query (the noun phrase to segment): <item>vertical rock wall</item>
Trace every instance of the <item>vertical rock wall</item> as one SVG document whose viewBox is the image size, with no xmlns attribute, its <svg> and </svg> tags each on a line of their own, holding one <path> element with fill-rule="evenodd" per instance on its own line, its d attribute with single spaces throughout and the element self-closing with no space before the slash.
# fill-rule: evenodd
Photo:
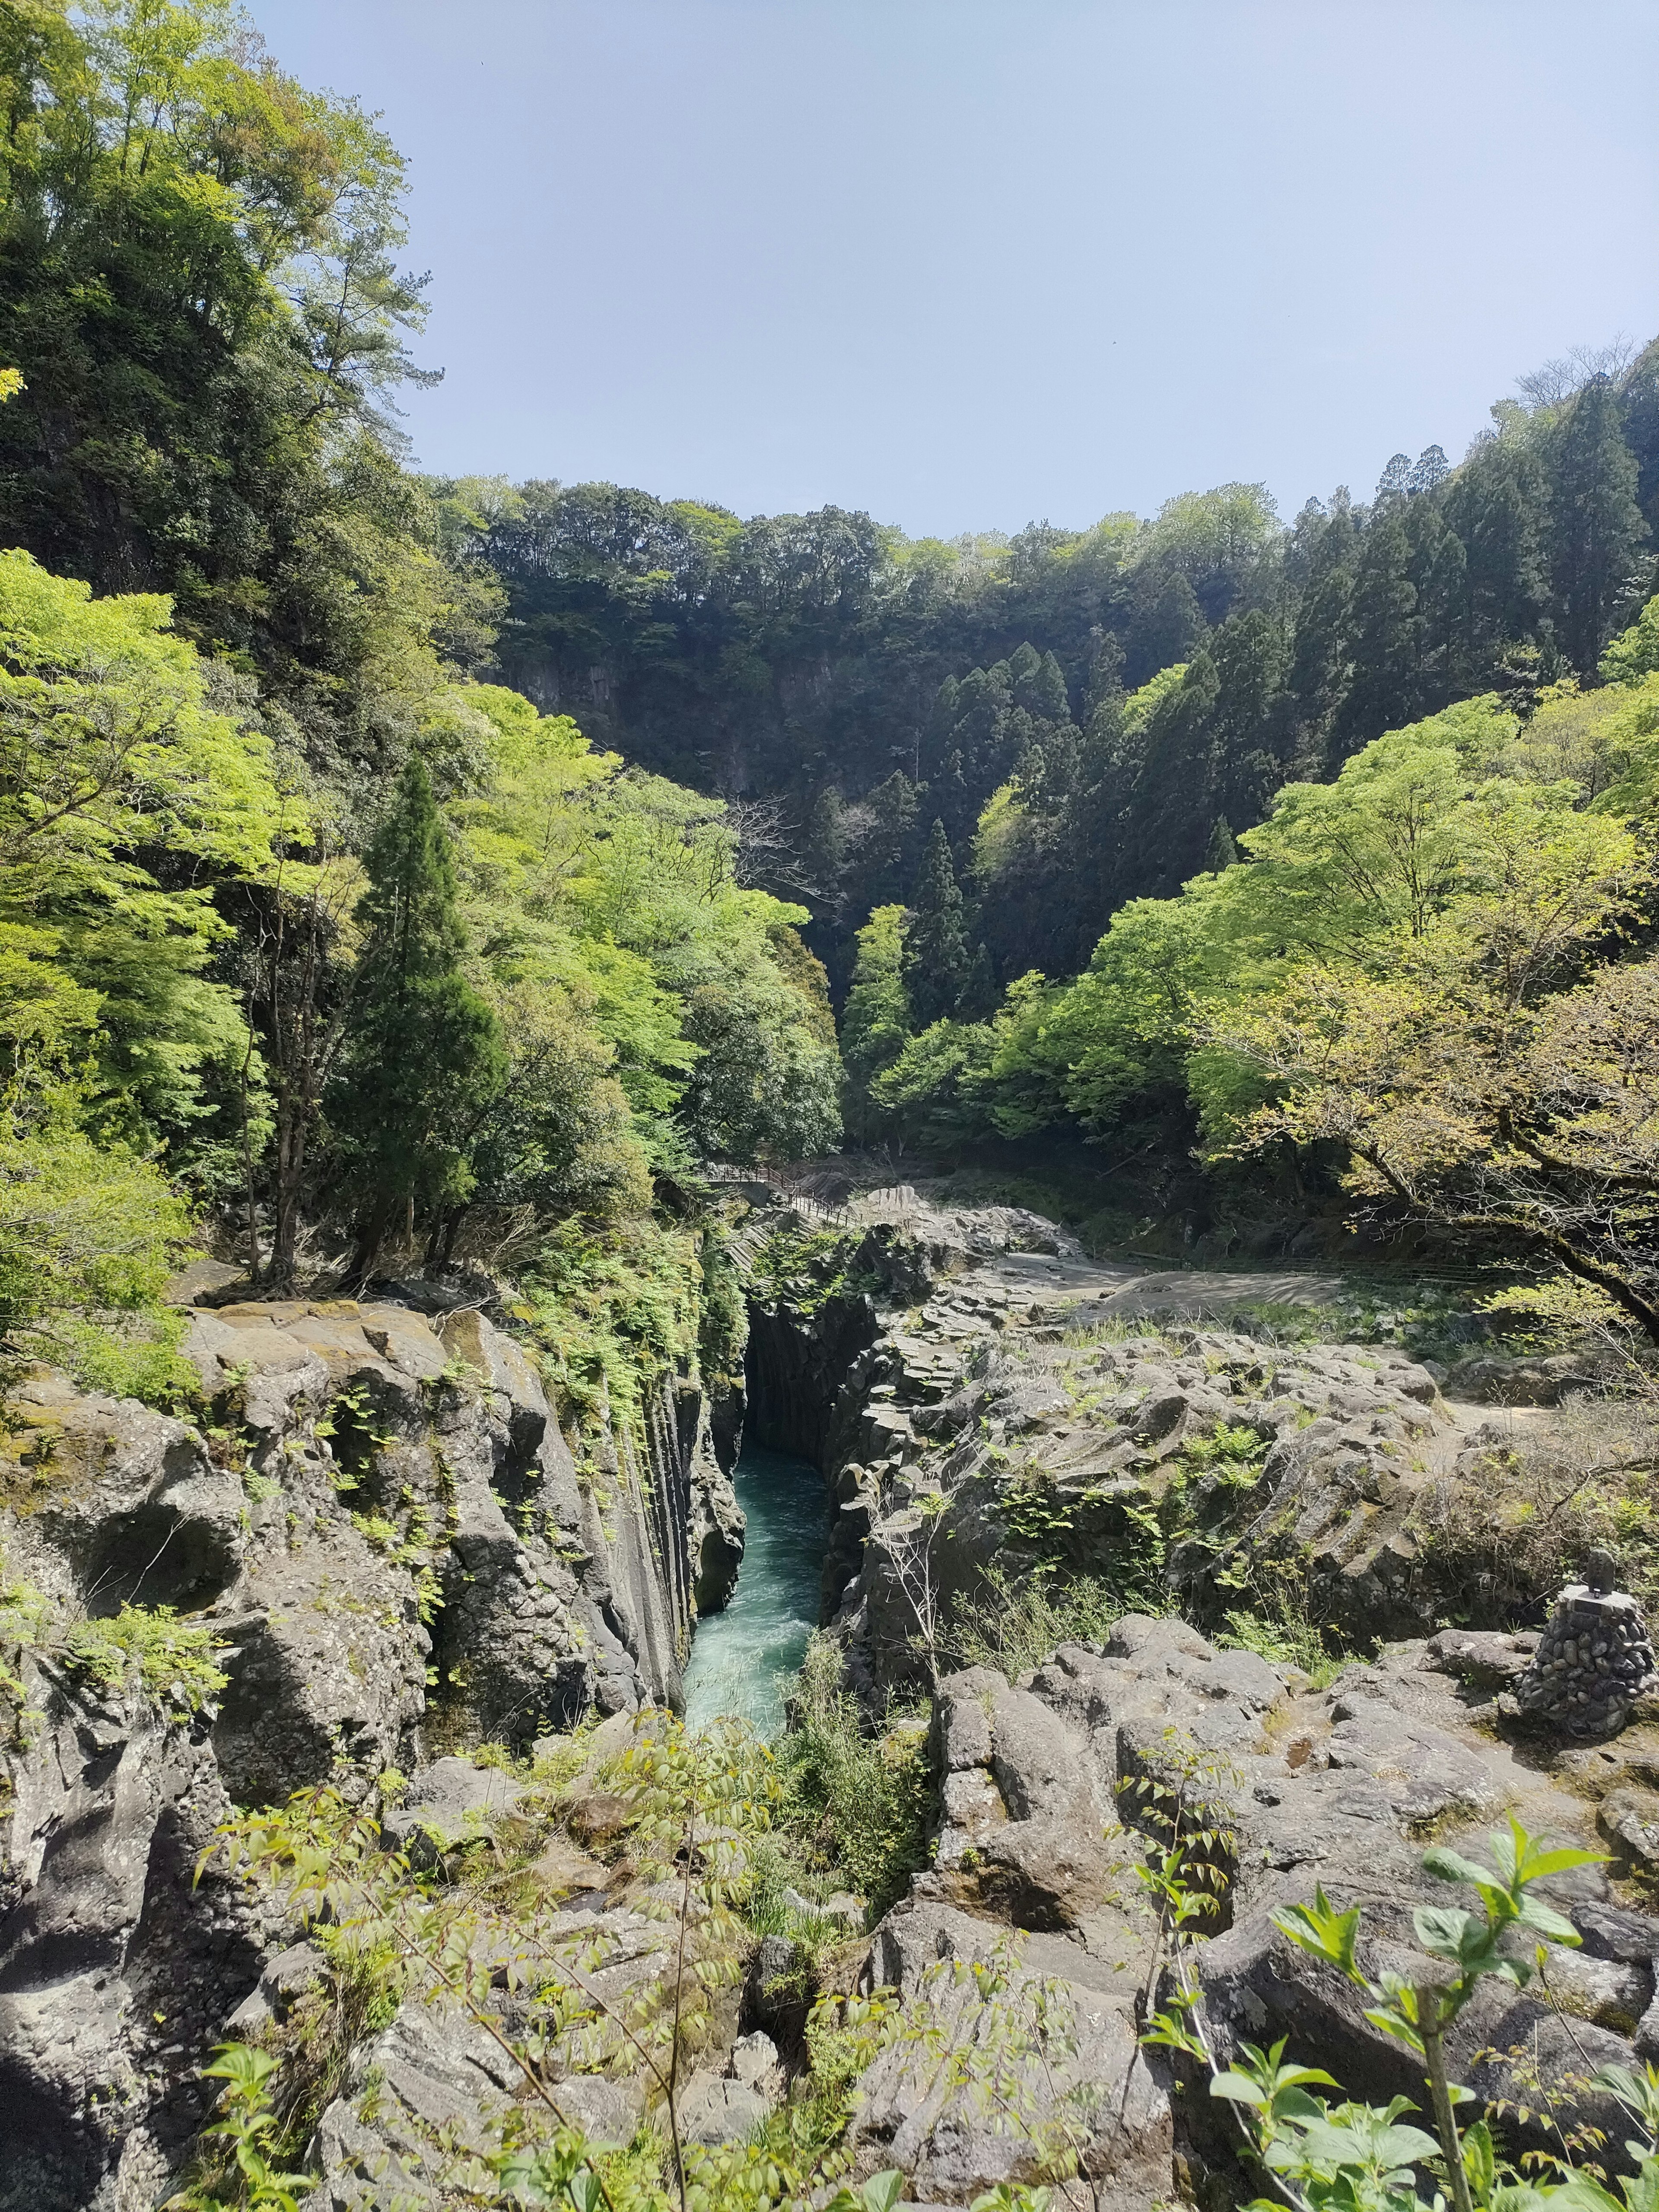
<svg viewBox="0 0 1659 2212">
<path fill-rule="evenodd" d="M 140 2212 L 164 2196 L 173 2160 L 204 2118 L 201 2057 L 288 1931 L 263 1923 L 247 1892 L 213 1873 L 192 1893 L 194 1864 L 234 1806 L 270 1802 L 353 1767 L 414 1766 L 465 1741 L 499 1740 L 519 1750 L 595 1705 L 605 1713 L 678 1699 L 696 1607 L 725 1601 L 742 1552 L 743 1522 L 695 1382 L 666 1376 L 647 1392 L 637 1439 L 605 1424 L 580 1438 L 584 1473 L 521 1350 L 475 1311 L 427 1317 L 403 1305 L 293 1301 L 198 1311 L 185 1344 L 216 1410 L 208 1432 L 132 1404 L 87 1396 L 42 1370 L 11 1393 L 0 1455 L 0 1535 L 6 1577 L 40 1593 L 43 1626 L 25 1646 L 0 1655 L 22 1686 L 0 1719 L 0 2212 Z M 76 1620 L 113 1616 L 124 1603 L 180 1607 L 215 1632 L 229 1680 L 217 1706 L 194 1714 L 152 1686 L 100 1686 L 64 1648 Z"/>
</svg>

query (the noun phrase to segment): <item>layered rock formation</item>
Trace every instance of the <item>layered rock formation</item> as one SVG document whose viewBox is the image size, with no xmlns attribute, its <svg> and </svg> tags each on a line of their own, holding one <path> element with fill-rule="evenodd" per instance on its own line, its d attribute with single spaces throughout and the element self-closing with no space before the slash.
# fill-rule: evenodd
<svg viewBox="0 0 1659 2212">
<path fill-rule="evenodd" d="M 1074 2212 L 1146 2212 L 1162 2202 L 1235 2202 L 1259 2190 L 1223 2107 L 1140 2040 L 1150 2008 L 1169 1990 L 1170 1953 L 1139 1869 L 1168 1848 L 1171 1807 L 1213 1837 L 1221 1906 L 1187 1960 L 1215 2063 L 1285 2036 L 1292 2057 L 1326 2067 L 1356 2097 L 1425 2097 L 1411 2055 L 1364 2019 L 1362 1993 L 1282 1937 L 1271 1915 L 1322 1888 L 1337 1908 L 1362 1905 L 1361 1966 L 1412 1977 L 1433 1971 L 1416 1947 L 1412 1909 L 1457 1898 L 1421 1865 L 1425 1832 L 1478 1859 L 1510 1814 L 1548 1844 L 1595 1847 L 1659 1755 L 1659 1730 L 1647 1724 L 1597 1751 L 1517 1752 L 1493 1731 L 1494 1687 L 1525 1669 L 1532 1639 L 1457 1632 L 1400 1644 L 1321 1689 L 1250 1653 L 1220 1650 L 1178 1619 L 1126 1615 L 1102 1645 L 1068 1644 L 1019 1681 L 982 1667 L 947 1676 L 932 1701 L 937 1828 L 932 1863 L 854 1954 L 838 1954 L 839 1986 L 896 1996 L 897 2014 L 857 2081 L 849 2141 L 855 2176 L 899 2166 L 909 2203 L 963 2206 L 998 2184 L 1048 2178 Z M 1659 2057 L 1658 1927 L 1626 1879 L 1639 1858 L 1615 1840 L 1613 1856 L 1546 1886 L 1583 1935 L 1582 1950 L 1551 1943 L 1542 1981 L 1484 1984 L 1448 2045 L 1453 2072 L 1489 2100 L 1566 2097 L 1580 2117 L 1607 2124 L 1585 2081 L 1594 2067 Z M 453 2003 L 413 2004 L 362 2047 L 316 2140 L 324 2177 L 306 2212 L 386 2212 L 420 2194 L 457 2142 L 481 2142 L 520 2091 L 498 2045 Z M 471 1774 L 473 1816 L 515 1821 L 522 1864 L 550 1870 L 565 1899 L 527 1929 L 480 1924 L 474 1944 L 570 1960 L 611 2003 L 649 2006 L 674 1980 L 676 1885 L 635 1874 L 623 1800 L 589 1795 L 621 1741 L 613 1724 L 562 1791 L 502 1790 L 499 1776 Z M 681 2141 L 737 2143 L 787 2094 L 807 2062 L 799 2031 L 813 1972 L 794 1945 L 775 1935 L 758 1944 L 741 2003 L 718 1998 L 681 2090 Z M 544 2062 L 559 2106 L 607 2140 L 625 2138 L 658 2100 L 637 2054 L 615 2038 L 557 2042 Z M 509 1974 L 495 1973 L 493 2020 L 509 2035 L 526 2017 Z M 267 1974 L 269 2005 L 307 1969 L 293 1958 Z M 447 1771 L 426 1787 L 452 1809 L 465 1794 Z M 1514 2148 L 1544 2142 L 1537 2129 L 1510 2124 Z M 600 1830 L 602 1864 L 570 1842 Z"/>
<path fill-rule="evenodd" d="M 1389 1346 L 1270 1346 L 1225 1328 L 1224 1304 L 1308 1290 L 1305 1278 L 1161 1278 L 1087 1261 L 1054 1231 L 1038 1251 L 1035 1217 L 1000 1217 L 932 1211 L 907 1225 L 850 1229 L 830 1254 L 820 1233 L 793 1274 L 788 1216 L 778 1213 L 771 1265 L 763 1247 L 750 1341 L 750 1421 L 820 1465 L 832 1497 L 823 1609 L 849 1646 L 855 1678 L 872 1691 L 918 1674 L 914 1582 L 921 1542 L 941 1615 L 973 1599 L 989 1566 L 1101 1576 L 1121 1589 L 1172 1596 L 1203 1618 L 1289 1565 L 1316 1612 L 1353 1637 L 1426 1632 L 1445 1601 L 1413 1524 L 1414 1510 L 1469 1443 L 1428 1371 Z M 1204 1459 L 1217 1431 L 1229 1432 L 1225 1455 Z"/>
<path fill-rule="evenodd" d="M 1421 2095 L 1407 2055 L 1366 2024 L 1357 1993 L 1275 1934 L 1272 1911 L 1313 1893 L 1364 1905 L 1367 1966 L 1413 1972 L 1413 1906 L 1448 1894 L 1420 1869 L 1426 1832 L 1480 1856 L 1485 1831 L 1510 1811 L 1547 1839 L 1605 1844 L 1612 1863 L 1557 1881 L 1585 1948 L 1553 1952 L 1546 1991 L 1492 1987 L 1460 2023 L 1453 2066 L 1487 2097 L 1516 2089 L 1505 2054 L 1523 2046 L 1544 2084 L 1659 2053 L 1658 1929 L 1630 1876 L 1659 1868 L 1659 1736 L 1643 1707 L 1611 1742 L 1507 1734 L 1516 1687 L 1539 1663 L 1537 1635 L 1439 1624 L 1447 1608 L 1419 1509 L 1483 1444 L 1425 1368 L 1381 1346 L 1272 1346 L 1226 1324 L 1227 1286 L 1094 1266 L 1032 1217 L 928 1213 L 832 1234 L 763 1206 L 738 1234 L 755 1299 L 749 1384 L 754 1429 L 817 1462 L 830 1491 L 824 1613 L 870 1698 L 930 1680 L 935 1839 L 929 1867 L 863 1942 L 831 1946 L 842 1986 L 898 1991 L 903 2027 L 864 2066 L 849 2142 L 859 2173 L 900 2165 L 915 2203 L 961 2205 L 999 2183 L 1068 2169 L 1060 2201 L 1093 2212 L 1255 2193 L 1222 2110 L 1139 2041 L 1165 1966 L 1139 1877 L 1173 1796 L 1224 1838 L 1222 1909 L 1193 1963 L 1216 2057 L 1282 2035 L 1358 2096 Z M 306 2212 L 429 2201 L 434 2153 L 484 2144 L 523 2090 L 499 2043 L 534 2024 L 527 1986 L 567 1955 L 643 2018 L 665 2000 L 682 1884 L 637 1866 L 622 1751 L 641 1705 L 673 1701 L 691 1619 L 729 1590 L 744 1535 L 694 1389 L 659 1385 L 633 1431 L 563 1436 L 519 1349 L 474 1311 L 299 1303 L 198 1311 L 188 1344 L 216 1410 L 206 1431 L 35 1376 L 13 1398 L 5 1470 L 7 1575 L 40 1593 L 42 1631 L 24 1639 L 0 1921 L 0 2212 L 145 2212 L 165 2195 L 207 2107 L 202 2059 L 223 2034 L 273 2036 L 340 1987 L 325 1945 L 216 1863 L 194 1871 L 230 1809 L 334 1776 L 418 1867 L 447 1876 L 483 1850 L 511 1871 L 472 1937 L 502 1957 L 479 2019 L 453 2002 L 407 2002 L 354 2037 L 304 2155 L 319 2179 Z M 709 2013 L 679 2109 L 685 2141 L 738 2142 L 800 2079 L 811 1962 L 770 1935 Z M 1091 1575 L 1146 1597 L 1100 1643 L 1065 1643 L 1031 1670 L 957 1664 L 951 1636 L 994 1571 L 1016 1590 L 1034 1574 Z M 132 1604 L 177 1607 L 227 1647 L 216 1709 L 143 1683 L 100 1690 L 64 1643 L 63 1624 Z M 1328 1685 L 1199 1632 L 1282 1575 L 1377 1655 Z M 637 2050 L 565 2030 L 544 2052 L 562 2111 L 605 2140 L 625 2138 L 655 2101 Z M 547 1755 L 508 1774 L 465 1755 L 483 1739 Z M 568 1757 L 545 1738 L 595 1708 L 611 1717 Z M 1284 1279 L 1237 1278 L 1230 1296 L 1284 1297 Z M 413 1783 L 383 1808 L 373 1777 L 391 1765 Z M 720 1827 L 692 1834 L 688 1874 Z"/>
<path fill-rule="evenodd" d="M 40 1371 L 10 1394 L 3 1529 L 7 1576 L 42 1601 L 18 1660 L 19 1694 L 5 1759 L 3 1919 L 0 1919 L 0 2098 L 9 2155 L 0 2166 L 0 2206 L 36 2212 L 145 2204 L 205 2106 L 196 2074 L 206 2049 L 283 1932 L 262 1923 L 243 1893 L 212 1875 L 191 1895 L 192 1868 L 233 1805 L 270 1803 L 309 1784 L 417 1765 L 452 1743 L 492 1740 L 517 1749 L 583 1714 L 677 1702 L 695 1603 L 723 1602 L 742 1550 L 742 1516 L 711 1448 L 700 1393 L 669 1380 L 651 1392 L 640 1437 L 605 1431 L 580 1437 L 581 1469 L 520 1348 L 474 1310 L 425 1316 L 405 1305 L 293 1302 L 197 1311 L 185 1345 L 216 1413 L 205 1431 L 137 1406 L 86 1396 Z M 126 1604 L 183 1609 L 216 1638 L 228 1680 L 215 1710 L 172 1709 L 136 1678 L 110 1688 L 68 1662 L 64 1638 L 77 1620 L 113 1616 Z"/>
</svg>

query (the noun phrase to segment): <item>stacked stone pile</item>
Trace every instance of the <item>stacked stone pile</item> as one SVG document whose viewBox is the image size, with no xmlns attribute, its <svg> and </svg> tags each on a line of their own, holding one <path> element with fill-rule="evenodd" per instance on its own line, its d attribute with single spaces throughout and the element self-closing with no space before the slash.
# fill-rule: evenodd
<svg viewBox="0 0 1659 2212">
<path fill-rule="evenodd" d="M 1590 1582 L 1565 1588 L 1530 1666 L 1515 1684 L 1515 1699 L 1522 1714 L 1562 1725 L 1577 1736 L 1612 1734 L 1624 1725 L 1637 1698 L 1659 1686 L 1653 1649 L 1644 1617 L 1633 1596 Z"/>
</svg>

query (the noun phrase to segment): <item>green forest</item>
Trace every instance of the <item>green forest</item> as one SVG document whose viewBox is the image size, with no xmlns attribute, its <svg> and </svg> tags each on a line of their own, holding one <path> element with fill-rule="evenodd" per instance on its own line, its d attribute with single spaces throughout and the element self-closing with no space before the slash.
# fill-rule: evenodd
<svg viewBox="0 0 1659 2212">
<path fill-rule="evenodd" d="M 1521 377 L 1457 459 L 1437 444 L 1282 516 L 1262 484 L 1233 481 L 1091 524 L 926 539 L 842 507 L 766 517 L 623 487 L 423 471 L 400 405 L 432 382 L 404 161 L 375 113 L 289 75 L 232 0 L 0 0 L 0 2212 L 538 2205 L 587 2212 L 1046 2212 L 1084 2205 L 1300 2212 L 1659 2212 L 1659 1670 L 1647 1624 L 1659 1579 L 1659 340 L 1580 352 Z"/>
<path fill-rule="evenodd" d="M 1097 1243 L 1157 1238 L 1215 1252 L 1324 1248 L 1338 1181 L 1380 1234 L 1560 1261 L 1651 1322 L 1639 1236 L 1627 1211 L 1599 1225 L 1598 1152 L 1637 1146 L 1647 1109 L 1620 1087 L 1650 1046 L 1640 1024 L 1659 672 L 1659 343 L 1576 356 L 1522 379 L 1455 466 L 1439 447 L 1390 460 L 1368 504 L 1340 488 L 1283 524 L 1263 486 L 1236 483 L 1170 499 L 1153 519 L 1110 514 L 1090 529 L 919 541 L 842 511 L 755 519 L 609 486 L 472 481 L 440 488 L 464 523 L 459 557 L 504 590 L 500 663 L 544 708 L 568 708 L 629 754 L 725 795 L 744 876 L 804 903 L 839 1007 L 850 1137 L 926 1159 L 1054 1170 Z M 1612 1062 L 1564 1065 L 1606 1018 Z M 1532 1159 L 1516 1131 L 1546 1133 L 1551 1162 Z"/>
<path fill-rule="evenodd" d="M 407 467 L 393 400 L 422 323 L 422 288 L 398 273 L 404 174 L 398 154 L 361 109 L 296 84 L 216 1 L 113 0 L 82 11 L 30 0 L 0 9 L 5 403 L 0 419 L 0 844 L 1 1310 L 14 1349 L 47 1354 L 89 1383 L 166 1401 L 189 1385 L 160 1291 L 185 1254 L 229 1249 L 270 1292 L 513 1249 L 529 1319 L 549 1315 L 549 1354 L 576 1389 L 616 1366 L 617 1334 L 666 1359 L 702 1308 L 704 1258 L 688 1179 L 702 1157 L 800 1156 L 837 1140 L 840 1068 L 823 972 L 796 933 L 808 910 L 743 879 L 722 804 L 623 760 L 494 678 L 504 593 L 487 571 L 458 558 L 455 503 Z"/>
<path fill-rule="evenodd" d="M 1644 1235 L 1654 1030 L 1647 951 L 1659 730 L 1659 343 L 1527 377 L 1462 459 L 1395 456 L 1368 503 L 1340 489 L 1282 523 L 1262 487 L 1234 483 L 1076 530 L 917 541 L 855 512 L 755 518 L 611 486 L 429 477 L 410 465 L 395 394 L 420 380 L 424 286 L 404 272 L 404 165 L 362 106 L 301 86 L 216 0 L 15 0 L 0 12 L 4 94 L 0 594 L 3 823 L 0 1298 L 9 1336 L 97 1382 L 165 1398 L 180 1382 L 160 1291 L 184 1253 L 213 1249 L 274 1293 L 511 1254 L 529 1316 L 574 1388 L 610 1371 L 619 1333 L 669 1358 L 694 1324 L 711 1267 L 701 1163 L 801 1160 L 849 1142 L 946 1161 L 1061 1147 L 1091 1164 L 1099 1234 L 1206 1232 L 1249 1189 L 1278 1225 L 1345 1177 L 1360 1210 L 1545 1250 L 1655 1326 Z M 1631 1179 L 1610 1212 L 1594 1164 L 1613 1147 Z"/>
</svg>

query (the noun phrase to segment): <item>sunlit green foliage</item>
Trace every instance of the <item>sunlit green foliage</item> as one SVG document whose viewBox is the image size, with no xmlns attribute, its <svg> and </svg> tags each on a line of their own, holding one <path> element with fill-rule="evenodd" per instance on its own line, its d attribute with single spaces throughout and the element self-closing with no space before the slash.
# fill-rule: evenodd
<svg viewBox="0 0 1659 2212">
<path fill-rule="evenodd" d="M 223 1646 L 216 1642 L 210 1626 L 179 1619 L 170 1607 L 151 1608 L 127 1604 L 112 1617 L 83 1620 L 70 1630 L 63 1643 L 65 1664 L 107 1692 L 134 1687 L 161 1710 L 180 1718 L 192 1717 L 216 1700 L 229 1678 L 215 1662 Z"/>
<path fill-rule="evenodd" d="M 872 1734 L 856 1700 L 841 1686 L 842 1654 L 832 1640 L 819 1632 L 810 1641 L 801 1670 L 789 1686 L 790 1727 L 776 1747 L 782 1795 L 778 1819 L 803 1839 L 818 1865 L 831 1870 L 870 1899 L 872 1911 L 879 1913 L 902 1894 L 912 1874 L 925 1863 L 929 1783 L 925 1726 L 900 1719 Z"/>
</svg>

